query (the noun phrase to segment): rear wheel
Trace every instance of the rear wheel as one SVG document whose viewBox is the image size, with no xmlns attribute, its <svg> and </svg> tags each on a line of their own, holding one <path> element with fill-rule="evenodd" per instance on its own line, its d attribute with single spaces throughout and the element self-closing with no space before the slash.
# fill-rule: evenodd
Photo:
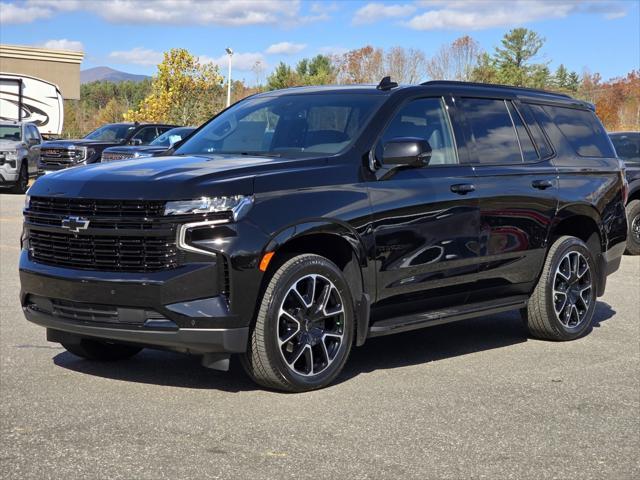
<svg viewBox="0 0 640 480">
<path fill-rule="evenodd" d="M 292 392 L 308 391 L 326 386 L 339 374 L 347 360 L 353 339 L 354 325 L 353 303 L 351 293 L 341 270 L 329 260 L 317 255 L 306 254 L 294 257 L 282 265 L 271 278 L 265 291 L 247 351 L 242 357 L 243 365 L 248 374 L 261 386 Z"/>
<path fill-rule="evenodd" d="M 628 229 L 626 253 L 633 255 L 640 255 L 640 200 L 632 200 L 626 207 L 626 213 L 628 225 Z"/>
<path fill-rule="evenodd" d="M 557 239 L 550 248 L 542 273 L 531 297 L 523 317 L 531 335 L 538 338 L 561 341 L 574 339 L 580 337 L 590 329 L 596 302 L 596 266 L 593 255 L 584 242 L 577 238 L 569 236 L 564 236 Z"/>
<path fill-rule="evenodd" d="M 129 358 L 140 352 L 143 348 L 126 345 L 110 343 L 87 339 L 82 339 L 77 343 L 62 343 L 62 346 L 71 353 L 79 357 L 91 360 L 108 361 L 115 361 Z"/>
<path fill-rule="evenodd" d="M 11 191 L 12 193 L 23 194 L 27 191 L 29 179 L 27 166 L 25 161 L 23 161 L 20 170 L 18 178 L 15 185 Z"/>
</svg>

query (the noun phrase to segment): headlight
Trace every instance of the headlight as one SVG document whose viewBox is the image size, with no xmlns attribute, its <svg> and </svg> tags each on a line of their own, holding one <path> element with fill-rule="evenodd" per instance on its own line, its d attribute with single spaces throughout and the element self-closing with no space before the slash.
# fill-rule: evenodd
<svg viewBox="0 0 640 480">
<path fill-rule="evenodd" d="M 71 147 L 71 149 L 74 153 L 74 159 L 76 163 L 80 163 L 87 160 L 89 158 L 96 152 L 93 148 L 83 147 Z"/>
<path fill-rule="evenodd" d="M 25 195 L 24 208 L 25 209 L 29 209 L 30 205 L 30 195 L 26 194 L 28 195 Z"/>
<path fill-rule="evenodd" d="M 6 160 L 11 161 L 17 160 L 18 155 L 16 150 L 12 151 L 8 151 L 4 152 L 4 156 Z"/>
<path fill-rule="evenodd" d="M 253 202 L 253 197 L 249 196 L 237 195 L 236 196 L 210 197 L 205 197 L 195 200 L 174 201 L 166 203 L 164 215 L 179 215 L 222 212 L 231 212 L 235 221 L 246 212 L 251 206 Z"/>
</svg>

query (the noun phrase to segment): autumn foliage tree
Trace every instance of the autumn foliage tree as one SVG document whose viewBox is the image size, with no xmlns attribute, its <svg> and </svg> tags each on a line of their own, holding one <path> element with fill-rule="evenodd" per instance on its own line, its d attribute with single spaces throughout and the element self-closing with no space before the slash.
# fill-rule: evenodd
<svg viewBox="0 0 640 480">
<path fill-rule="evenodd" d="M 158 65 L 158 72 L 153 78 L 150 92 L 137 109 L 130 110 L 125 114 L 125 118 L 130 121 L 148 121 L 171 123 L 182 125 L 197 125 L 209 118 L 223 107 L 222 83 L 224 78 L 219 74 L 217 65 L 209 63 L 201 63 L 197 57 L 192 55 L 185 49 L 173 49 L 164 53 L 164 61 Z"/>
<path fill-rule="evenodd" d="M 444 45 L 440 49 L 426 64 L 426 71 L 431 80 L 446 80 L 471 81 L 474 70 L 478 68 L 481 59 L 482 51 L 479 44 L 469 36 L 464 36 L 457 39 L 449 45 Z"/>
</svg>

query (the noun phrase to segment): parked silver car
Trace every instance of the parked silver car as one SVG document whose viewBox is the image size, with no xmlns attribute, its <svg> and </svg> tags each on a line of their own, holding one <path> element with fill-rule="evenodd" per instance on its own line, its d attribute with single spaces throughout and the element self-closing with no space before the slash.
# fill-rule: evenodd
<svg viewBox="0 0 640 480">
<path fill-rule="evenodd" d="M 25 193 L 28 187 L 29 177 L 36 176 L 40 152 L 41 136 L 37 128 L 33 123 L 10 121 L 0 121 L 0 187 L 10 187 L 14 193 Z"/>
</svg>

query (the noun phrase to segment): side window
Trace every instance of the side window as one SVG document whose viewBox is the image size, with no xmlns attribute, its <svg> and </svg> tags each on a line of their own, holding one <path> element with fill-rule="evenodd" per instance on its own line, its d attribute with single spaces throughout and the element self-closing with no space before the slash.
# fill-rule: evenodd
<svg viewBox="0 0 640 480">
<path fill-rule="evenodd" d="M 158 135 L 156 127 L 144 127 L 139 132 L 134 135 L 133 139 L 141 140 L 142 144 L 147 144 L 154 140 Z"/>
<path fill-rule="evenodd" d="M 540 124 L 536 120 L 533 114 L 533 110 L 538 106 L 530 104 L 521 104 L 520 114 L 529 128 L 529 132 L 532 134 L 541 158 L 545 159 L 553 156 L 553 151 L 541 128 Z"/>
<path fill-rule="evenodd" d="M 475 163 L 484 164 L 515 164 L 522 163 L 523 159 L 513 123 L 506 104 L 504 100 L 469 98 L 461 98 L 459 104 L 467 120 L 472 149 L 475 150 Z"/>
<path fill-rule="evenodd" d="M 426 98 L 412 101 L 401 108 L 387 127 L 380 141 L 380 146 L 395 138 L 402 137 L 412 137 L 426 140 L 432 148 L 432 154 L 428 166 L 439 165 L 450 165 L 458 163 L 454 147 L 453 137 L 447 113 L 441 98 Z"/>
<path fill-rule="evenodd" d="M 522 153 L 523 162 L 535 162 L 539 160 L 538 154 L 531 138 L 519 113 L 511 102 L 506 102 L 512 120 L 516 130 Z"/>
<path fill-rule="evenodd" d="M 29 126 L 28 127 L 28 131 L 29 130 L 31 134 L 31 138 L 35 139 L 39 145 L 40 141 L 40 137 L 39 132 L 38 132 L 36 127 L 32 125 L 31 125 Z"/>
<path fill-rule="evenodd" d="M 578 155 L 585 157 L 614 157 L 616 156 L 605 130 L 593 112 L 585 110 L 563 107 L 545 105 L 543 108 L 548 114 Z"/>
</svg>

